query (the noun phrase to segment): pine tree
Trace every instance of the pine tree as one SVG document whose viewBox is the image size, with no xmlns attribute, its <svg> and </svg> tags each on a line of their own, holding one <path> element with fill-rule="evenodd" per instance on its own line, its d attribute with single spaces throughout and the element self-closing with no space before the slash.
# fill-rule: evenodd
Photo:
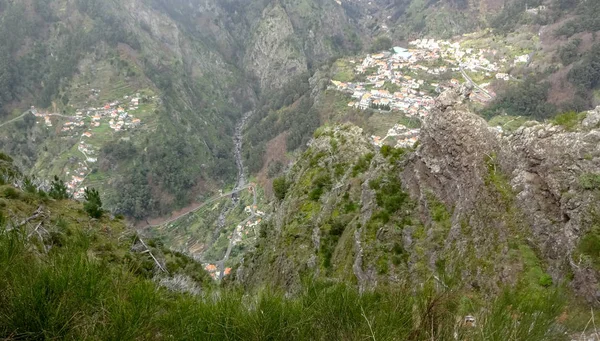
<svg viewBox="0 0 600 341">
<path fill-rule="evenodd" d="M 90 217 L 98 219 L 101 218 L 104 212 L 102 208 L 102 204 L 99 193 L 96 189 L 92 188 L 86 188 L 84 194 L 85 203 L 84 204 L 84 209 Z"/>
<path fill-rule="evenodd" d="M 67 187 L 65 183 L 56 176 L 54 176 L 54 180 L 52 181 L 50 190 L 48 193 L 50 197 L 56 200 L 61 200 L 68 199 L 69 195 L 67 191 Z"/>
</svg>

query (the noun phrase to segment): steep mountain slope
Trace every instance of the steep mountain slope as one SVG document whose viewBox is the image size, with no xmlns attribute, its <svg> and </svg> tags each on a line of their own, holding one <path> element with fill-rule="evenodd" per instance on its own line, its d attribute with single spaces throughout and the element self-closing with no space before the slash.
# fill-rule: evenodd
<svg viewBox="0 0 600 341">
<path fill-rule="evenodd" d="M 129 0 L 120 2 L 88 0 L 67 1 L 29 0 L 15 3 L 5 0 L 0 3 L 0 102 L 5 115 L 1 144 L 2 148 L 19 156 L 20 163 L 42 177 L 57 174 L 72 182 L 74 192 L 86 185 L 100 187 L 111 207 L 136 219 L 165 214 L 213 192 L 231 182 L 235 174 L 231 140 L 234 122 L 258 103 L 257 113 L 249 126 L 246 158 L 253 173 L 264 166 L 259 157 L 270 141 L 285 132 L 288 151 L 301 147 L 324 116 L 313 103 L 323 82 L 318 67 L 334 57 L 370 48 L 374 37 L 390 38 L 397 44 L 412 36 L 450 36 L 489 26 L 495 27 L 494 33 L 484 39 L 494 40 L 511 25 L 531 30 L 565 22 L 563 35 L 583 36 L 594 29 L 594 19 L 584 19 L 596 9 L 587 2 L 533 1 L 526 6 L 548 5 L 548 11 L 530 14 L 520 2 L 508 2 L 502 8 L 497 1 L 349 1 L 317 0 L 289 1 L 193 1 Z M 596 75 L 593 49 L 588 51 L 587 37 L 579 47 L 558 47 L 543 36 L 540 45 L 543 50 L 527 68 L 510 72 L 517 76 L 533 72 L 551 72 L 558 65 L 551 57 L 565 54 L 564 64 L 573 63 L 572 53 L 585 55 L 582 61 L 551 76 L 550 95 L 540 97 L 545 104 L 549 99 L 559 107 L 583 109 L 594 103 L 595 78 L 587 80 L 583 75 Z M 111 104 L 110 111 L 139 98 L 141 104 L 123 108 L 130 118 L 123 121 L 137 129 L 115 129 L 119 121 L 109 127 L 109 119 L 94 121 L 97 111 L 89 110 Z M 288 115 L 268 139 L 255 137 L 254 126 L 269 125 L 274 116 L 269 112 L 286 108 Z M 36 124 L 33 115 L 20 115 L 33 105 L 37 106 L 38 122 L 48 125 Z M 82 112 L 84 125 L 66 126 L 75 120 L 76 112 Z M 584 24 L 578 26 L 567 20 L 570 16 L 581 17 Z"/>
<path fill-rule="evenodd" d="M 446 92 L 438 100 L 437 108 L 423 124 L 420 144 L 414 151 L 386 147 L 376 151 L 357 127 L 347 126 L 319 129 L 307 150 L 284 178 L 274 181 L 275 193 L 283 200 L 276 207 L 272 217 L 262 230 L 256 250 L 245 258 L 237 273 L 238 280 L 251 286 L 265 281 L 286 287 L 290 291 L 298 290 L 301 279 L 306 275 L 355 282 L 364 290 L 401 283 L 415 285 L 433 276 L 447 286 L 462 288 L 485 296 L 509 285 L 540 291 L 553 284 L 568 284 L 581 298 L 597 303 L 597 245 L 598 175 L 598 111 L 591 112 L 575 132 L 560 126 L 532 123 L 513 134 L 501 135 L 462 104 L 464 94 L 471 90 L 464 88 L 462 93 Z"/>
<path fill-rule="evenodd" d="M 119 2 L 90 0 L 64 1 L 31 0 L 22 2 L 1 1 L 0 6 L 0 34 L 2 61 L 0 65 L 0 88 L 2 92 L 2 111 L 7 115 L 6 120 L 17 118 L 33 104 L 50 126 L 36 125 L 32 114 L 3 125 L 2 148 L 20 157 L 19 162 L 42 177 L 57 174 L 73 182 L 74 190 L 90 184 L 100 188 L 116 211 L 138 219 L 148 216 L 164 214 L 191 201 L 199 194 L 205 195 L 232 181 L 235 173 L 232 149 L 233 124 L 243 112 L 250 110 L 260 93 L 278 89 L 300 74 L 331 57 L 360 47 L 359 33 L 335 2 L 304 1 L 300 2 L 262 1 L 245 2 L 132 0 Z M 108 118 L 96 127 L 93 116 L 108 103 L 112 103 L 106 114 L 138 97 L 142 103 L 125 108 L 128 115 L 142 124 L 139 129 L 108 129 Z M 80 153 L 83 134 L 87 131 L 93 135 Z M 83 112 L 83 119 L 74 117 L 77 112 Z M 74 120 L 83 125 L 67 126 Z M 82 185 L 74 176 L 84 178 Z"/>
<path fill-rule="evenodd" d="M 536 297 L 521 296 L 520 291 L 512 290 L 500 299 L 477 306 L 484 307 L 477 316 L 477 325 L 471 324 L 472 317 L 463 323 L 463 316 L 474 311 L 474 304 L 451 292 L 439 292 L 430 284 L 421 289 L 398 288 L 361 294 L 352 286 L 339 283 L 307 282 L 304 290 L 293 298 L 278 290 L 254 288 L 249 292 L 244 292 L 235 287 L 216 287 L 199 264 L 181 254 L 166 249 L 126 228 L 121 221 L 108 218 L 91 219 L 83 212 L 81 204 L 73 201 L 53 199 L 21 175 L 8 156 L 0 153 L 0 338 L 8 340 L 31 339 L 91 339 L 98 340 L 129 339 L 176 340 L 189 339 L 245 340 L 249 339 L 300 340 L 363 339 L 365 334 L 380 339 L 397 339 L 416 340 L 432 338 L 447 339 L 453 335 L 468 338 L 477 335 L 521 335 L 529 340 L 542 340 L 559 336 L 564 329 L 555 322 L 563 304 L 556 291 Z M 513 323 L 511 317 L 518 313 L 521 323 Z"/>
</svg>

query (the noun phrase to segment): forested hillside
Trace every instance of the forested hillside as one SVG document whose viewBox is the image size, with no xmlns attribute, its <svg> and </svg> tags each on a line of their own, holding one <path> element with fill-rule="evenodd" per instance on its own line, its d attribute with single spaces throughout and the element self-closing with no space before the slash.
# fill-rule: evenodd
<svg viewBox="0 0 600 341">
<path fill-rule="evenodd" d="M 301 2 L 218 2 L 192 5 L 187 2 L 173 2 L 130 0 L 122 2 L 87 0 L 66 1 L 31 0 L 21 2 L 1 1 L 0 6 L 0 38 L 2 42 L 0 67 L 1 111 L 7 122 L 0 142 L 4 149 L 19 156 L 19 162 L 40 177 L 58 175 L 68 181 L 76 174 L 86 183 L 102 188 L 102 192 L 115 211 L 138 219 L 167 213 L 232 182 L 235 170 L 232 152 L 233 125 L 245 111 L 251 110 L 262 92 L 275 91 L 300 74 L 336 55 L 361 49 L 360 33 L 335 3 Z M 82 129 L 61 130 L 79 112 L 93 116 L 87 108 L 100 108 L 109 103 L 125 102 L 124 97 L 141 99 L 136 112 L 127 112 L 141 128 L 124 132 L 108 127 L 89 130 L 91 142 L 80 147 Z M 36 113 L 51 117 L 46 127 L 36 124 L 32 114 L 13 121 L 32 106 L 36 106 Z M 273 46 L 273 50 L 255 49 L 262 44 Z M 85 160 L 100 160 L 92 165 Z M 82 147 L 86 156 L 78 152 Z"/>
</svg>

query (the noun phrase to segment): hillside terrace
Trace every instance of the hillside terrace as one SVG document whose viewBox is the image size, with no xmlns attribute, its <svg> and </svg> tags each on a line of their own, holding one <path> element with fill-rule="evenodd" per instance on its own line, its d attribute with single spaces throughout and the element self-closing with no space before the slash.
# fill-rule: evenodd
<svg viewBox="0 0 600 341">
<path fill-rule="evenodd" d="M 142 97 L 139 93 L 131 96 L 124 96 L 122 100 L 114 100 L 100 107 L 92 107 L 77 109 L 73 115 L 67 115 L 38 110 L 33 106 L 29 112 L 41 119 L 46 128 L 53 128 L 58 121 L 62 122 L 57 131 L 63 139 L 79 139 L 78 143 L 71 153 L 75 155 L 83 155 L 82 160 L 72 164 L 65 172 L 67 178 L 66 183 L 69 190 L 76 198 L 82 197 L 84 189 L 82 184 L 91 170 L 90 164 L 98 161 L 97 156 L 99 147 L 95 147 L 94 143 L 101 147 L 102 141 L 110 140 L 119 132 L 126 132 L 139 128 L 142 124 L 141 118 L 135 118 L 132 112 L 140 111 L 140 104 L 144 102 L 151 102 L 155 97 Z"/>
</svg>

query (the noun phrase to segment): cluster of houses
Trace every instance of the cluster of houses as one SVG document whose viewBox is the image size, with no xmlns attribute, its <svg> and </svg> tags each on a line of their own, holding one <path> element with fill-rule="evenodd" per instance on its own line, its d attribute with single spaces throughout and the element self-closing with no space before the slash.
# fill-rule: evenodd
<svg viewBox="0 0 600 341">
<path fill-rule="evenodd" d="M 99 127 L 103 122 L 108 120 L 109 127 L 116 132 L 138 127 L 141 123 L 140 119 L 134 117 L 127 111 L 131 111 L 139 109 L 140 98 L 139 94 L 135 96 L 125 96 L 123 102 L 119 101 L 111 102 L 100 108 L 89 108 L 85 110 L 78 111 L 75 116 L 75 118 L 83 119 L 84 117 L 91 118 L 91 127 Z"/>
<path fill-rule="evenodd" d="M 258 205 L 253 205 L 251 206 L 247 206 L 244 208 L 245 214 L 246 213 L 257 218 L 253 219 L 247 219 L 244 223 L 238 224 L 232 234 L 228 238 L 233 246 L 234 246 L 243 240 L 244 236 L 248 236 L 249 232 L 254 232 L 256 236 L 257 231 L 253 229 L 261 223 L 262 219 L 265 215 L 265 212 L 258 210 Z M 205 270 L 210 274 L 213 279 L 217 280 L 221 278 L 221 274 L 216 265 L 212 264 L 205 264 Z M 231 271 L 231 268 L 226 268 L 223 272 L 223 277 L 229 275 Z M 251 186 L 250 191 L 254 190 Z"/>
<path fill-rule="evenodd" d="M 67 189 L 68 187 L 69 192 L 73 194 L 74 198 L 79 199 L 83 197 L 85 189 L 81 185 L 85 179 L 90 170 L 87 164 L 83 162 L 78 162 L 77 166 L 74 170 L 65 172 L 69 178 L 66 183 Z"/>
<path fill-rule="evenodd" d="M 30 112 L 42 120 L 47 127 L 54 127 L 53 118 L 65 120 L 60 129 L 64 138 L 75 137 L 79 137 L 80 141 L 77 148 L 85 157 L 84 161 L 79 163 L 76 170 L 69 171 L 65 174 L 70 177 L 67 181 L 67 185 L 72 194 L 77 198 L 82 196 L 84 190 L 81 185 L 87 175 L 90 171 L 88 163 L 97 163 L 96 152 L 90 142 L 94 137 L 94 129 L 106 124 L 115 132 L 125 131 L 141 126 L 141 120 L 133 116 L 130 112 L 138 109 L 142 98 L 140 94 L 130 96 L 124 96 L 122 100 L 117 100 L 100 107 L 92 107 L 85 109 L 77 110 L 75 115 L 69 116 L 61 114 L 38 110 L 34 107 L 31 108 Z M 100 91 L 92 90 L 92 97 L 97 97 Z"/>
<path fill-rule="evenodd" d="M 128 112 L 139 109 L 140 98 L 139 94 L 135 96 L 125 96 L 123 102 L 119 101 L 115 101 L 98 108 L 92 107 L 85 109 L 78 110 L 74 116 L 67 116 L 55 113 L 39 111 L 32 107 L 31 111 L 35 116 L 44 120 L 44 124 L 48 127 L 53 127 L 52 116 L 67 118 L 68 120 L 62 124 L 60 131 L 66 133 L 73 131 L 86 126 L 86 121 L 89 121 L 89 128 L 100 127 L 104 122 L 108 121 L 110 128 L 116 132 L 138 127 L 141 123 L 140 119 L 134 117 Z"/>
<path fill-rule="evenodd" d="M 529 62 L 530 55 L 526 54 L 515 57 L 512 63 L 505 57 L 499 58 L 499 51 L 492 49 L 462 48 L 459 42 L 437 41 L 433 39 L 418 39 L 413 41 L 409 42 L 409 46 L 417 48 L 418 53 L 429 53 L 429 60 L 440 60 L 444 63 L 448 64 L 451 71 L 459 71 L 461 68 L 468 71 L 478 73 L 483 72 L 486 77 L 499 79 L 508 81 L 511 78 L 506 74 L 499 71 L 512 66 Z"/>
<path fill-rule="evenodd" d="M 420 53 L 424 53 L 428 55 L 430 60 L 437 60 L 449 66 L 452 71 L 459 71 L 460 66 L 466 70 L 477 72 L 485 71 L 488 72 L 497 72 L 501 67 L 497 62 L 489 60 L 488 57 L 497 55 L 498 51 L 490 49 L 462 48 L 459 42 L 437 41 L 433 39 L 418 39 L 413 41 L 409 42 L 409 46 L 413 46 L 417 48 Z"/>
<path fill-rule="evenodd" d="M 217 280 L 221 277 L 221 273 L 218 269 L 217 265 L 208 263 L 204 264 L 203 263 L 204 266 L 205 271 L 206 270 L 213 280 Z M 225 268 L 223 272 L 223 276 L 228 276 L 231 272 L 232 268 L 228 267 L 226 268 Z"/>
<path fill-rule="evenodd" d="M 333 80 L 331 88 L 350 94 L 352 99 L 347 106 L 364 110 L 371 109 L 403 112 L 406 116 L 422 119 L 428 116 L 435 103 L 434 95 L 458 86 L 462 83 L 457 79 L 462 77 L 472 82 L 465 72 L 483 73 L 485 79 L 510 80 L 510 75 L 500 71 L 508 68 L 512 62 L 500 57 L 497 50 L 488 49 L 463 48 L 459 42 L 430 39 L 417 39 L 409 43 L 409 49 L 395 46 L 392 50 L 366 56 L 362 61 L 350 60 L 354 67 L 355 74 L 363 75 L 361 82 L 345 82 Z M 380 146 L 389 138 L 395 138 L 396 147 L 410 147 L 418 140 L 419 129 L 409 129 L 401 125 L 396 125 L 390 129 L 385 137 L 371 136 L 373 144 Z M 487 102 L 496 95 L 491 91 L 482 90 L 486 96 L 481 96 L 481 102 Z M 516 57 L 512 64 L 527 62 L 528 55 Z M 478 85 L 483 90 L 488 84 Z M 437 78 L 446 80 L 433 81 Z"/>
<path fill-rule="evenodd" d="M 547 11 L 548 7 L 544 5 L 542 5 L 538 7 L 533 8 L 529 8 L 526 4 L 526 13 L 527 13 L 531 15 L 538 15 L 543 12 Z"/>
<path fill-rule="evenodd" d="M 97 158 L 93 157 L 93 156 L 96 152 L 93 146 L 81 140 L 78 146 L 78 150 L 83 154 L 86 156 L 86 162 L 93 163 L 97 162 Z M 88 132 L 86 132 L 81 135 L 84 136 L 90 137 L 92 135 Z"/>
<path fill-rule="evenodd" d="M 418 72 L 424 72 L 436 74 L 448 72 L 448 67 L 427 67 L 418 61 L 424 61 L 435 56 L 418 51 L 395 47 L 393 53 L 387 52 L 367 56 L 355 69 L 358 74 L 362 74 L 370 70 L 376 69 L 376 74 L 366 75 L 366 82 L 343 82 L 332 80 L 333 88 L 351 94 L 353 100 L 347 106 L 364 110 L 369 108 L 376 109 L 401 111 L 410 116 L 426 117 L 435 103 L 432 91 L 442 91 L 447 88 L 459 85 L 459 80 L 453 79 L 445 84 L 429 83 L 414 76 Z M 394 89 L 393 93 L 389 89 Z"/>
<path fill-rule="evenodd" d="M 232 242 L 234 244 L 240 241 L 244 235 L 248 235 L 250 231 L 261 223 L 262 219 L 265 215 L 265 211 L 258 210 L 257 204 L 252 206 L 246 206 L 244 209 L 245 213 L 249 214 L 252 217 L 257 217 L 254 219 L 249 219 L 243 224 L 238 224 L 235 231 L 233 235 L 239 237 L 238 239 L 234 238 Z M 254 190 L 253 186 L 248 189 L 252 192 Z M 255 233 L 258 231 L 254 231 Z"/>
<path fill-rule="evenodd" d="M 410 42 L 410 45 L 416 48 L 407 49 L 399 47 L 395 47 L 390 51 L 366 56 L 355 68 L 356 74 L 365 74 L 372 70 L 374 74 L 367 74 L 364 82 L 343 82 L 332 80 L 333 86 L 338 90 L 351 93 L 353 100 L 347 106 L 363 109 L 399 110 L 410 116 L 426 117 L 435 103 L 433 96 L 447 89 L 460 85 L 460 81 L 453 77 L 449 81 L 431 82 L 424 79 L 420 79 L 419 75 L 426 74 L 435 76 L 458 73 L 462 67 L 469 70 L 499 70 L 498 66 L 485 58 L 484 51 L 475 51 L 471 49 L 462 50 L 459 43 L 452 43 L 430 39 L 421 39 Z M 358 64 L 354 59 L 349 63 Z"/>
</svg>

